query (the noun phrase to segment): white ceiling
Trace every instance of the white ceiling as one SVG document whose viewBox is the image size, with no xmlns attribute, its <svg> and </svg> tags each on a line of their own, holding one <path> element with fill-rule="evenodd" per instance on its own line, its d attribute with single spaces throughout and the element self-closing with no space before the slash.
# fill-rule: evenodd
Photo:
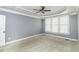
<svg viewBox="0 0 79 59">
<path fill-rule="evenodd" d="M 43 16 L 52 15 L 53 14 L 63 12 L 61 11 L 65 10 L 65 7 L 55 6 L 51 7 L 53 6 L 46 6 L 45 10 L 46 9 L 51 10 L 50 12 L 45 12 L 45 14 L 40 13 L 42 12 L 38 13 L 35 13 L 38 11 L 32 9 L 41 9 L 40 5 L 39 7 L 37 6 L 29 6 L 31 7 L 27 6 L 28 7 L 24 6 L 21 6 L 19 7 L 25 10 L 27 10 L 40 16 L 41 16 L 45 15 Z"/>
<path fill-rule="evenodd" d="M 78 12 L 79 11 L 79 7 L 77 6 L 46 6 L 45 10 L 46 9 L 51 10 L 50 12 L 45 12 L 45 14 L 39 13 L 35 13 L 38 12 L 32 9 L 40 9 L 42 7 L 38 6 L 0 6 L 0 11 L 5 11 L 15 13 L 22 15 L 33 17 L 38 18 L 49 17 L 55 15 L 63 14 L 70 13 Z"/>
</svg>

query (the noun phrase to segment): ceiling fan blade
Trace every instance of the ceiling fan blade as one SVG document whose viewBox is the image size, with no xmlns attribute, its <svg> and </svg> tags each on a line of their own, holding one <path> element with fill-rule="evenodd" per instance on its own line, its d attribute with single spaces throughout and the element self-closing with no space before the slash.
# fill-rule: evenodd
<svg viewBox="0 0 79 59">
<path fill-rule="evenodd" d="M 41 6 L 42 9 L 40 10 L 44 10 L 45 8 L 45 6 Z"/>
<path fill-rule="evenodd" d="M 46 11 L 52 11 L 50 10 L 43 10 Z"/>
<path fill-rule="evenodd" d="M 37 13 L 41 12 L 39 11 L 37 12 L 35 13 Z"/>
</svg>

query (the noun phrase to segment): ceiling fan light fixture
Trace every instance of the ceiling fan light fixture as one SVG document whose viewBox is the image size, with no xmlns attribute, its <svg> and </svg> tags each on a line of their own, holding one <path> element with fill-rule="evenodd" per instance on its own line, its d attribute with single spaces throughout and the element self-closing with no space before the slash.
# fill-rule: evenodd
<svg viewBox="0 0 79 59">
<path fill-rule="evenodd" d="M 45 12 L 50 12 L 51 10 L 44 9 L 47 7 L 43 6 L 39 6 L 42 8 L 40 9 L 32 9 L 37 11 L 39 11 L 35 13 L 39 13 L 42 12 L 40 13 L 45 14 Z"/>
</svg>

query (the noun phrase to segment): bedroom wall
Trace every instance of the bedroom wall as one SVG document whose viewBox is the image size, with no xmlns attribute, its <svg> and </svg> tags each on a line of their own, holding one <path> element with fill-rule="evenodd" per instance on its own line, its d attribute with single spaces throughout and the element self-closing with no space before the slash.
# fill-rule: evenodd
<svg viewBox="0 0 79 59">
<path fill-rule="evenodd" d="M 14 14 L 2 11 L 0 11 L 0 15 L 5 15 L 6 17 L 6 40 L 5 41 L 7 42 L 19 39 L 23 38 L 34 35 L 39 34 L 43 32 L 42 29 L 42 20 L 37 19 L 25 16 L 19 15 Z"/>
<path fill-rule="evenodd" d="M 73 15 L 71 16 L 70 17 L 70 38 L 77 39 L 78 39 L 78 24 L 77 26 L 78 22 L 78 15 Z"/>
<path fill-rule="evenodd" d="M 51 34 L 58 35 L 56 36 L 61 36 L 74 39 L 78 39 L 78 24 L 77 26 L 78 22 L 78 17 L 77 19 L 78 15 L 71 15 L 69 16 L 70 22 L 70 35 L 64 34 L 53 33 L 49 33 Z"/>
<path fill-rule="evenodd" d="M 46 20 L 42 19 L 42 32 L 45 33 L 45 21 Z"/>
<path fill-rule="evenodd" d="M 78 14 L 78 41 L 79 39 L 79 12 Z"/>
</svg>

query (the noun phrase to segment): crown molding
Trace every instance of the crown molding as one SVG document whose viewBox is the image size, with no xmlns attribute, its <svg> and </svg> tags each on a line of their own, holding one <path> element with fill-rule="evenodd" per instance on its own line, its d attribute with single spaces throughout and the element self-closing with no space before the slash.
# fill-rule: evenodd
<svg viewBox="0 0 79 59">
<path fill-rule="evenodd" d="M 22 13 L 17 11 L 11 10 L 5 8 L 1 8 L 0 6 L 0 11 L 3 11 L 15 14 L 26 16 L 35 18 L 40 19 L 42 18 L 40 17 L 35 16 Z"/>
<path fill-rule="evenodd" d="M 69 13 L 59 14 L 48 16 L 42 17 L 43 19 L 47 18 L 54 17 L 65 15 L 75 15 L 79 13 L 79 12 L 73 12 Z"/>
<path fill-rule="evenodd" d="M 23 10 L 27 12 L 30 12 L 36 14 L 36 13 L 30 10 L 26 9 L 24 9 L 24 8 L 19 6 L 15 6 L 15 8 L 18 8 Z"/>
</svg>

